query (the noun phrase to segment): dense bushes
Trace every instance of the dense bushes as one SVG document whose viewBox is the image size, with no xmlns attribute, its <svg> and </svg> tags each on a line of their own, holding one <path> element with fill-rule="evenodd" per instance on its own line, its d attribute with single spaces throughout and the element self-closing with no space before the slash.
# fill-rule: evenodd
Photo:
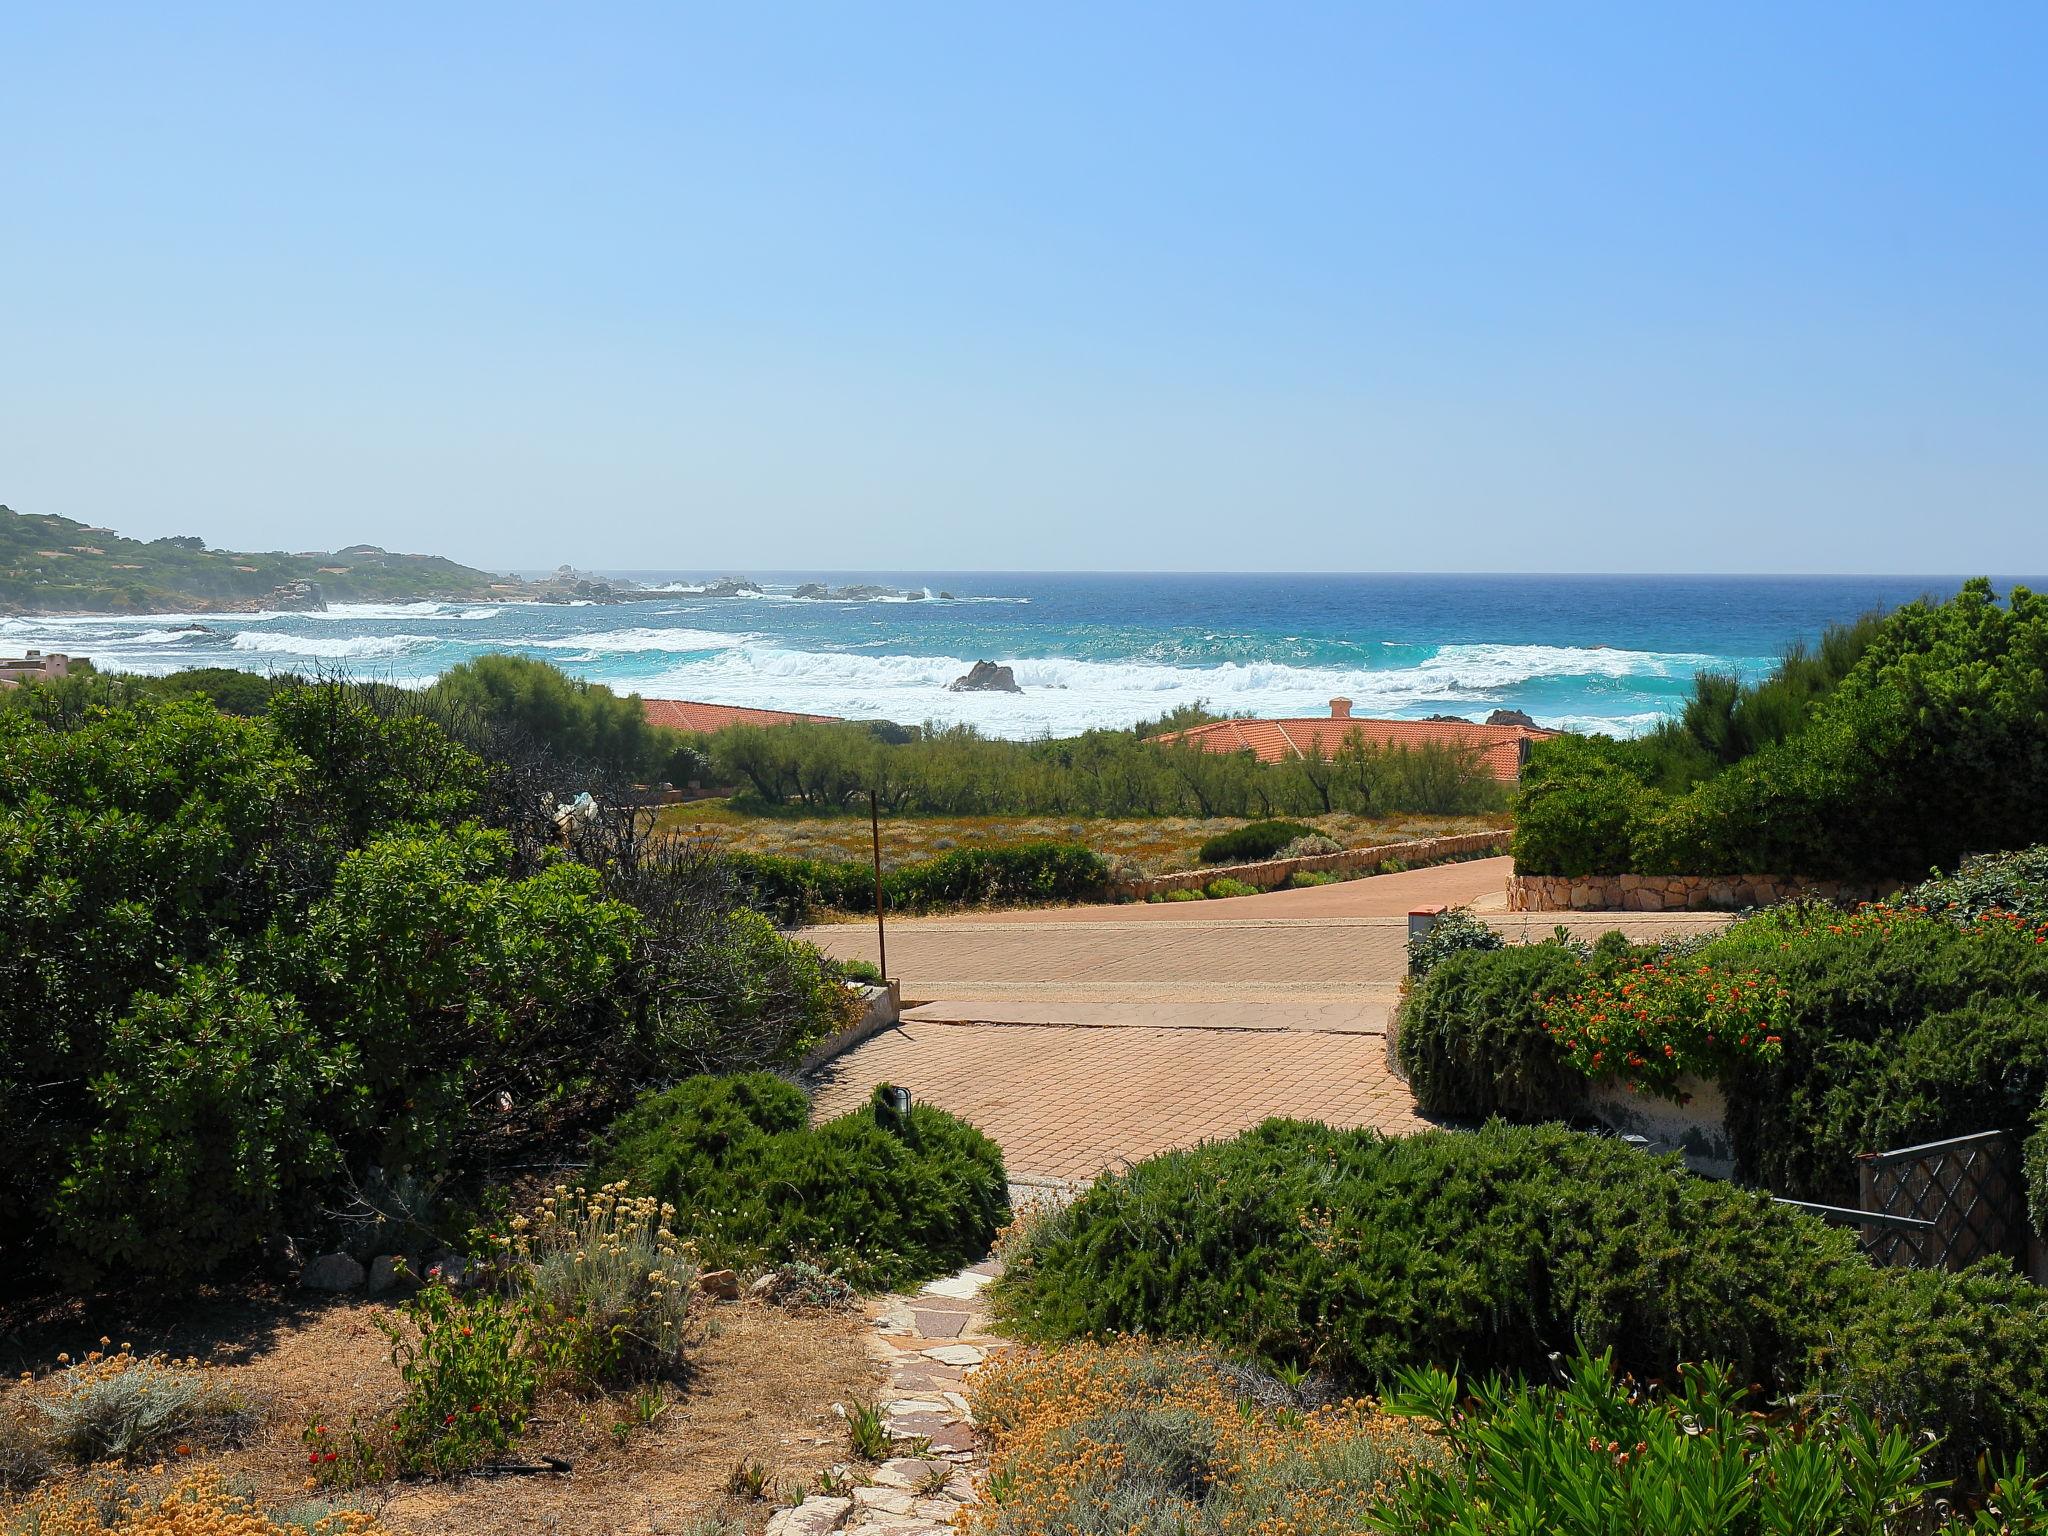
<svg viewBox="0 0 2048 1536">
<path fill-rule="evenodd" d="M 1200 862 L 1210 864 L 1247 863 L 1273 858 L 1293 841 L 1315 835 L 1314 828 L 1292 821 L 1270 820 L 1249 823 L 1209 838 L 1200 845 L 1197 855 Z"/>
<path fill-rule="evenodd" d="M 882 1088 L 869 1109 L 810 1128 L 805 1095 L 793 1085 L 763 1073 L 722 1078 L 699 1077 L 643 1100 L 613 1124 L 598 1150 L 598 1165 L 605 1178 L 621 1178 L 677 1207 L 677 1231 L 694 1240 L 708 1263 L 747 1265 L 798 1259 L 820 1262 L 864 1286 L 895 1286 L 961 1267 L 983 1256 L 1008 1213 L 1004 1165 L 996 1145 L 963 1121 L 923 1104 L 897 1115 Z"/>
<path fill-rule="evenodd" d="M 984 737 L 969 727 L 929 727 L 913 732 L 861 723 L 811 722 L 764 727 L 733 725 L 700 742 L 715 776 L 763 806 L 841 807 L 850 795 L 876 792 L 884 809 L 897 814 L 1127 816 L 1186 815 L 1262 818 L 1350 812 L 1373 815 L 1407 812 L 1448 815 L 1498 811 L 1504 799 L 1502 789 L 1474 754 L 1448 746 L 1378 749 L 1354 740 L 1331 762 L 1318 757 L 1263 764 L 1250 752 L 1214 753 L 1193 744 L 1146 740 L 1144 729 L 1088 731 L 1073 737 L 1018 742 Z"/>
<path fill-rule="evenodd" d="M 1813 676 L 1786 682 L 1772 694 L 1770 728 L 1727 736 L 1722 746 L 1697 753 L 1698 771 L 1674 771 L 1669 741 L 1552 740 L 1534 748 L 1517 801 L 1516 865 L 1524 874 L 1757 873 L 1884 878 L 1952 863 L 1965 852 L 2033 843 L 2048 833 L 2048 737 L 2039 726 L 2048 709 L 2048 599 L 2015 587 L 2003 607 L 1981 578 L 1944 604 L 1916 603 L 1860 628 Z"/>
<path fill-rule="evenodd" d="M 1586 1079 L 1566 1061 L 1543 1027 L 1547 1002 L 1568 994 L 1583 979 L 1580 957 L 1558 943 L 1468 949 L 1445 955 L 1418 983 L 1402 1010 L 1396 1045 L 1397 1059 L 1423 1113 L 1478 1121 L 1498 1114 L 1518 1121 L 1560 1118 L 1570 1114 L 1584 1094 Z"/>
<path fill-rule="evenodd" d="M 1405 947 L 1410 977 L 1424 977 L 1439 963 L 1453 954 L 1470 950 L 1498 950 L 1507 942 L 1498 930 L 1475 916 L 1467 908 L 1452 908 L 1441 913 L 1420 933 L 1412 933 Z"/>
<path fill-rule="evenodd" d="M 1389 1407 L 1433 1425 L 1450 1453 L 1411 1476 L 1365 1526 L 1383 1536 L 1518 1536 L 1539 1530 L 1557 1536 L 1612 1536 L 1616 1533 L 1713 1533 L 1717 1536 L 1810 1536 L 1819 1531 L 1864 1536 L 1903 1530 L 1959 1536 L 2038 1536 L 2048 1529 L 2048 1490 L 2017 1466 L 1989 1491 L 1989 1505 L 1974 1515 L 1956 1512 L 1927 1464 L 1927 1450 L 1892 1422 L 1830 1405 L 1788 1421 L 1755 1411 L 1753 1393 L 1712 1366 L 1688 1366 L 1668 1393 L 1644 1392 L 1639 1383 L 1614 1376 L 1609 1362 L 1581 1351 L 1560 1387 L 1497 1378 L 1469 1386 L 1441 1369 L 1411 1373 Z"/>
<path fill-rule="evenodd" d="M 2004 1456 L 2048 1446 L 2048 1294 L 1990 1264 L 1959 1276 L 1874 1270 L 1852 1237 L 1746 1190 L 1690 1177 L 1619 1142 L 1495 1122 L 1476 1132 L 1428 1132 L 1397 1141 L 1298 1122 L 1271 1121 L 1240 1138 L 1150 1160 L 1100 1181 L 1074 1205 L 1029 1227 L 998 1293 L 1016 1327 L 1043 1339 L 1137 1331 L 1206 1340 L 1384 1385 L 1405 1367 L 1458 1361 L 1465 1370 L 1548 1373 L 1554 1354 L 1584 1343 L 1646 1379 L 1669 1379 L 1681 1361 L 1715 1359 L 1751 1379 L 1793 1390 L 1810 1386 L 1948 1435 L 1946 1455 L 1964 1465 L 1982 1448 Z"/>
<path fill-rule="evenodd" d="M 479 760 L 388 691 L 326 684 L 279 688 L 262 718 L 231 718 L 200 699 L 67 707 L 55 694 L 0 718 L 0 1134 L 0 1276 L 196 1275 L 253 1254 L 266 1238 L 310 1231 L 320 1212 L 367 1178 L 476 1178 L 494 1161 L 558 1139 L 579 1116 L 611 1112 L 636 1086 L 696 1069 L 788 1060 L 841 1020 L 850 997 L 814 953 L 733 912 L 734 889 L 713 861 L 659 858 L 608 832 L 590 858 L 537 839 L 527 818 L 506 829 L 476 823 L 509 808 L 525 819 L 537 799 L 506 765 Z"/>
<path fill-rule="evenodd" d="M 1099 895 L 1109 875 L 1106 861 L 1083 845 L 1043 841 L 955 850 L 927 860 L 884 871 L 882 897 L 886 910 L 916 912 L 963 906 L 1075 902 Z M 851 862 L 793 859 L 736 852 L 725 857 L 750 905 L 786 924 L 796 924 L 817 910 L 874 911 L 875 893 L 872 866 Z"/>
<path fill-rule="evenodd" d="M 1993 911 L 2036 920 L 2048 920 L 2048 843 L 2003 853 L 1973 855 L 1962 860 L 1953 874 L 1936 876 L 1896 894 L 1887 905 L 1968 921 Z"/>
<path fill-rule="evenodd" d="M 638 694 L 615 695 L 607 686 L 569 675 L 548 663 L 514 655 L 493 653 L 478 656 L 448 669 L 426 690 L 425 703 L 432 712 L 468 734 L 466 727 L 521 737 L 571 769 L 684 783 L 702 769 L 702 760 L 679 733 L 650 724 Z"/>
<path fill-rule="evenodd" d="M 1834 1203 L 1855 1203 L 1855 1153 L 2027 1123 L 2048 1090 L 2048 941 L 2048 927 L 2000 916 L 1961 923 L 1882 906 L 1851 914 L 1811 906 L 1763 913 L 1690 950 L 1682 966 L 1656 967 L 1699 984 L 1698 1016 L 1660 1020 L 1652 998 L 1625 1000 L 1652 1016 L 1599 1026 L 1637 1043 L 1595 1064 L 1597 1045 L 1572 1033 L 1565 1014 L 1587 1019 L 1601 997 L 1615 1003 L 1621 982 L 1643 977 L 1645 953 L 1610 939 L 1582 963 L 1573 949 L 1551 944 L 1448 957 L 1416 985 L 1404 1005 L 1397 1053 L 1424 1111 L 1466 1119 L 1494 1113 L 1522 1121 L 1568 1117 L 1582 1101 L 1585 1069 L 1661 1087 L 1680 1068 L 1723 1078 L 1738 1176 L 1782 1194 Z M 1738 994 L 1745 1008 L 1764 997 L 1778 1039 L 1708 1040 L 1709 991 Z M 1658 1057 L 1662 1065 L 1631 1065 L 1630 1054 Z M 1582 1046 L 1576 1066 L 1568 1046 L 1575 1038 Z"/>
</svg>

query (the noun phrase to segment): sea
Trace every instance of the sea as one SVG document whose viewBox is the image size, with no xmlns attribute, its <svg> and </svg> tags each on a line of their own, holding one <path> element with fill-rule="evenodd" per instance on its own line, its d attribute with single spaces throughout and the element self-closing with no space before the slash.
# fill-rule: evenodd
<svg viewBox="0 0 2048 1536">
<path fill-rule="evenodd" d="M 1631 735 L 1677 712 L 1700 670 L 1762 675 L 1791 643 L 1814 641 L 1828 624 L 1959 588 L 1961 577 L 1422 575 L 1366 574 L 748 573 L 761 594 L 717 597 L 700 590 L 723 573 L 604 572 L 651 588 L 629 603 L 422 603 L 336 605 L 325 611 L 0 618 L 0 653 L 36 648 L 86 656 L 102 669 L 154 674 L 201 666 L 337 675 L 422 687 L 445 669 L 490 650 L 535 657 L 622 692 L 909 723 L 966 723 L 999 737 L 1026 738 L 1129 724 L 1198 700 L 1218 712 L 1282 716 L 1325 714 L 1333 696 L 1353 699 L 1355 714 L 1407 718 L 1522 710 L 1544 726 Z M 952 692 L 947 686 L 983 658 L 1012 667 L 1020 693 Z M 897 595 L 875 601 L 795 597 L 804 582 L 882 585 Z"/>
</svg>

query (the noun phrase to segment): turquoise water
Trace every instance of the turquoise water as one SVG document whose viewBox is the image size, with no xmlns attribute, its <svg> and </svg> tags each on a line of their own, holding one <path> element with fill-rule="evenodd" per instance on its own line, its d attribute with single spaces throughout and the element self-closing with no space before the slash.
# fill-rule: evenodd
<svg viewBox="0 0 2048 1536">
<path fill-rule="evenodd" d="M 1274 715 L 1323 713 L 1331 696 L 1351 696 L 1359 714 L 1408 716 L 1521 708 L 1546 725 L 1633 733 L 1674 711 L 1703 666 L 1757 675 L 1789 644 L 1872 608 L 1955 591 L 1960 578 L 862 573 L 754 573 L 766 596 L 715 598 L 688 591 L 707 573 L 618 572 L 667 589 L 621 605 L 423 604 L 341 606 L 324 613 L 0 619 L 0 650 L 33 646 L 91 656 L 99 665 L 152 673 L 218 664 L 260 671 L 321 669 L 417 686 L 465 658 L 495 648 L 547 659 L 573 673 L 644 694 L 908 721 L 962 721 L 1011 737 L 1127 723 L 1199 698 L 1217 709 Z M 956 601 L 819 602 L 790 595 L 808 579 L 955 594 Z M 1023 694 L 951 694 L 944 685 L 982 657 L 1012 665 Z"/>
</svg>

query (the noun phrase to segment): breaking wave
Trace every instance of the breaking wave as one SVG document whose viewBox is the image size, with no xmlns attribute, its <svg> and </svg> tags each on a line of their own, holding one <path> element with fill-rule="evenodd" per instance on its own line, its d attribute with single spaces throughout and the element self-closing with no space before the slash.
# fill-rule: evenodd
<svg viewBox="0 0 2048 1536">
<path fill-rule="evenodd" d="M 234 650 L 286 656 L 300 656 L 327 659 L 373 658 L 400 655 L 415 647 L 436 644 L 435 637 L 409 634 L 381 636 L 305 636 L 272 631 L 246 630 L 234 634 L 231 643 Z"/>
</svg>

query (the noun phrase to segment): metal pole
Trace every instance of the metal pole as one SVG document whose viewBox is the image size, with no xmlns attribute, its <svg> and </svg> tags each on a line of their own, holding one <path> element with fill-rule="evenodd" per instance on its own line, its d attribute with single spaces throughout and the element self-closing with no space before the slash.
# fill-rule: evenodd
<svg viewBox="0 0 2048 1536">
<path fill-rule="evenodd" d="M 885 985 L 888 979 L 883 902 L 883 885 L 880 855 L 879 817 L 877 792 L 871 787 L 869 794 L 870 802 L 876 923 L 877 927 L 879 969 Z"/>
</svg>

